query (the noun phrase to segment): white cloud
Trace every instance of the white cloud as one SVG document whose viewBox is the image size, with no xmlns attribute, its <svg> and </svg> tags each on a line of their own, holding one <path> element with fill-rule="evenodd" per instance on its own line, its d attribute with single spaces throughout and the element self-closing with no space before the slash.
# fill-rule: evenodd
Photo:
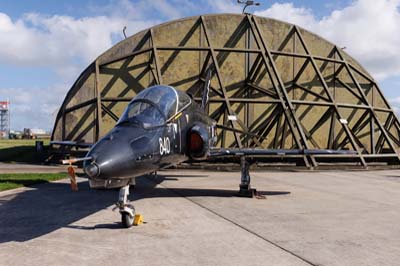
<svg viewBox="0 0 400 266">
<path fill-rule="evenodd" d="M 9 95 L 11 102 L 12 129 L 20 130 L 25 127 L 41 127 L 49 130 L 53 125 L 55 115 L 68 90 L 78 76 L 90 62 L 113 45 L 116 39 L 123 40 L 122 31 L 124 26 L 128 26 L 128 33 L 134 33 L 155 24 L 160 21 L 148 19 L 137 19 L 131 16 L 117 16 L 110 13 L 90 17 L 76 18 L 60 15 L 47 16 L 37 13 L 28 13 L 13 21 L 6 13 L 0 13 L 0 63 L 7 66 L 22 67 L 26 68 L 39 66 L 48 68 L 54 71 L 58 77 L 59 83 L 43 88 L 35 88 L 35 84 L 30 84 L 28 88 L 0 88 L 0 98 Z M 136 8 L 128 1 L 123 0 L 117 2 L 116 9 L 128 11 L 133 9 L 140 14 L 140 9 Z M 173 14 L 172 10 L 166 12 Z"/>
<path fill-rule="evenodd" d="M 20 130 L 25 127 L 42 127 L 49 130 L 53 125 L 54 118 L 63 99 L 74 81 L 90 62 L 112 46 L 115 42 L 123 39 L 122 28 L 127 25 L 127 34 L 130 35 L 166 20 L 182 17 L 186 13 L 199 7 L 198 3 L 184 0 L 173 0 L 169 1 L 159 0 L 148 1 L 144 0 L 133 2 L 126 0 L 111 0 L 108 5 L 100 6 L 93 5 L 89 8 L 87 17 L 78 18 L 62 15 L 55 15 L 49 16 L 38 13 L 27 13 L 14 20 L 8 15 L 0 12 L 0 64 L 17 67 L 49 67 L 58 77 L 60 83 L 43 88 L 35 88 L 34 83 L 28 88 L 0 88 L 0 99 L 9 94 L 11 100 L 12 114 L 12 128 Z"/>
<path fill-rule="evenodd" d="M 259 16 L 275 18 L 283 21 L 292 23 L 297 25 L 304 26 L 307 28 L 311 25 L 314 25 L 318 23 L 315 18 L 313 14 L 312 10 L 301 7 L 295 7 L 293 3 L 282 3 L 284 4 L 275 3 L 269 8 L 265 10 L 261 11 L 256 11 L 255 14 Z"/>
<path fill-rule="evenodd" d="M 396 106 L 392 106 L 393 111 L 397 114 L 398 118 L 400 115 L 400 107 Z"/>
<path fill-rule="evenodd" d="M 51 130 L 59 107 L 68 88 L 65 83 L 45 88 L 31 88 L 28 90 L 25 88 L 0 88 L 0 95 L 9 95 L 11 118 L 11 128 L 14 129 L 21 130 L 24 128 L 42 128 L 47 130 Z"/>
<path fill-rule="evenodd" d="M 269 8 L 265 10 L 255 12 L 256 15 L 270 17 L 294 23 L 320 35 L 338 45 L 347 47 L 347 52 L 358 60 L 376 79 L 381 80 L 390 77 L 400 75 L 400 34 L 398 34 L 398 25 L 400 25 L 400 0 L 383 0 L 379 1 L 371 0 L 359 0 L 351 2 L 352 4 L 342 9 L 333 11 L 330 15 L 318 20 L 311 10 L 300 7 L 295 7 L 292 3 L 274 4 Z"/>
<path fill-rule="evenodd" d="M 196 10 L 200 10 L 205 7 L 204 4 L 204 0 L 195 1 L 185 0 L 144 0 L 133 1 L 125 0 L 111 0 L 109 4 L 98 6 L 100 5 L 92 4 L 89 8 L 90 12 L 101 15 L 106 14 L 107 16 L 140 20 L 145 21 L 150 19 L 148 18 L 155 18 L 159 21 L 175 19 L 183 17 Z"/>
<path fill-rule="evenodd" d="M 390 103 L 393 110 L 397 115 L 399 118 L 400 116 L 400 97 L 395 97 L 397 98 L 393 98 L 389 100 Z"/>
<path fill-rule="evenodd" d="M 201 0 L 197 1 L 179 0 L 141 0 L 133 2 L 126 0 L 111 0 L 109 5 L 100 6 L 92 5 L 87 17 L 77 18 L 61 15 L 48 16 L 38 13 L 30 13 L 13 20 L 9 15 L 0 12 L 0 64 L 28 67 L 43 66 L 51 68 L 58 76 L 60 83 L 46 88 L 34 88 L 0 89 L 0 95 L 19 95 L 12 99 L 15 115 L 19 115 L 17 120 L 40 124 L 47 128 L 52 126 L 53 120 L 51 116 L 59 106 L 67 91 L 81 71 L 96 57 L 113 45 L 115 41 L 122 38 L 122 27 L 127 26 L 128 36 L 142 29 L 158 24 L 163 21 L 186 16 L 188 14 L 197 14 L 213 12 L 240 13 L 243 7 L 237 4 L 235 0 Z M 346 51 L 362 63 L 376 79 L 400 76 L 400 35 L 397 28 L 400 23 L 399 0 L 355 0 L 351 5 L 334 11 L 329 15 L 320 19 L 316 17 L 312 10 L 295 6 L 291 3 L 275 3 L 270 8 L 255 12 L 256 15 L 271 17 L 297 24 L 328 39 L 339 46 L 347 46 Z"/>
<path fill-rule="evenodd" d="M 122 29 L 125 25 L 129 25 L 129 29 L 135 32 L 152 25 L 152 21 L 130 21 L 113 17 L 101 16 L 76 19 L 69 16 L 45 16 L 35 13 L 30 13 L 13 22 L 8 15 L 0 12 L 0 34 L 8 38 L 0 38 L 0 63 L 15 64 L 15 65 L 50 66 L 61 67 L 66 64 L 73 64 L 78 61 L 86 64 L 94 59 L 100 54 L 112 46 L 112 38 L 113 34 L 122 35 Z"/>
<path fill-rule="evenodd" d="M 214 11 L 215 9 L 217 13 L 240 13 L 242 12 L 243 6 L 237 4 L 237 1 L 230 0 L 208 0 L 208 4 L 213 7 Z M 246 12 L 248 11 L 247 9 Z"/>
<path fill-rule="evenodd" d="M 392 103 L 400 106 L 400 97 L 398 97 L 390 99 L 391 104 Z"/>
</svg>

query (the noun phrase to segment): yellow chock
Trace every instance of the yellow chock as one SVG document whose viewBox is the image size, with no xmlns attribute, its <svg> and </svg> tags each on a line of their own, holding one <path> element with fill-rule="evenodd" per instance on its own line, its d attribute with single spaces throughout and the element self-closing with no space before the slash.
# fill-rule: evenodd
<svg viewBox="0 0 400 266">
<path fill-rule="evenodd" d="M 143 222 L 143 216 L 141 214 L 137 214 L 134 216 L 134 220 L 133 225 L 137 226 L 138 225 L 142 224 Z"/>
</svg>

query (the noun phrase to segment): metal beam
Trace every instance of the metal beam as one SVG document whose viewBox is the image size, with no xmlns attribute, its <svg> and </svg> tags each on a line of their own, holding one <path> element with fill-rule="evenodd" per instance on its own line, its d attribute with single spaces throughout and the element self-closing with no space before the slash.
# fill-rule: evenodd
<svg viewBox="0 0 400 266">
<path fill-rule="evenodd" d="M 343 118 L 340 113 L 338 107 L 338 106 L 330 92 L 326 83 L 311 53 L 310 53 L 308 48 L 300 32 L 297 27 L 298 26 L 293 26 L 306 53 L 310 55 L 310 61 L 325 91 L 328 96 L 329 100 L 333 103 L 333 107 L 339 120 Z M 345 131 L 348 138 L 349 138 L 352 145 L 354 149 L 358 154 L 361 162 L 364 167 L 367 167 L 367 165 L 359 146 L 358 146 L 352 133 L 347 124 L 348 123 L 341 123 L 341 124 Z"/>
<path fill-rule="evenodd" d="M 98 60 L 96 60 L 95 63 L 95 82 L 96 102 L 96 126 L 94 139 L 97 140 L 100 138 L 100 134 L 102 126 L 102 110 L 101 106 L 102 106 L 101 98 L 101 94 L 99 66 Z"/>
<path fill-rule="evenodd" d="M 388 134 L 385 127 L 380 123 L 379 118 L 375 112 L 372 105 L 369 103 L 367 98 L 358 81 L 354 76 L 354 75 L 342 54 L 340 50 L 336 48 L 338 54 L 341 60 L 343 60 L 347 71 L 360 94 L 366 103 L 370 108 L 371 109 L 370 111 L 377 125 L 381 131 L 389 146 L 393 151 L 394 153 L 398 153 L 397 150 Z M 399 159 L 400 162 L 400 153 L 398 157 Z"/>
<path fill-rule="evenodd" d="M 227 109 L 229 115 L 236 115 L 233 111 L 231 107 L 229 98 L 228 98 L 226 90 L 224 85 L 222 82 L 222 76 L 221 76 L 219 67 L 215 52 L 209 38 L 208 31 L 206 24 L 205 24 L 203 16 L 200 16 L 201 23 L 206 41 L 210 49 L 210 52 L 213 63 L 217 77 L 219 85 L 224 95 L 225 102 Z M 237 132 L 235 132 L 234 137 L 235 135 L 236 142 L 239 148 L 243 147 L 242 146 L 242 142 L 241 144 L 240 138 Z M 237 119 L 238 124 L 240 125 L 245 132 L 249 130 L 247 128 L 244 124 L 240 119 Z M 233 121 L 229 121 L 234 129 L 236 129 L 234 124 Z M 260 145 L 258 141 L 255 142 L 259 145 Z"/>
<path fill-rule="evenodd" d="M 271 54 L 268 49 L 261 32 L 259 29 L 256 19 L 252 16 L 248 14 L 247 16 L 253 35 L 258 46 L 262 51 L 263 61 L 269 75 L 272 83 L 281 103 L 281 105 L 284 111 L 287 122 L 296 141 L 298 148 L 308 148 L 306 138 L 304 134 L 300 128 L 300 124 L 296 117 L 294 109 L 286 92 L 282 81 L 278 73 L 274 62 Z M 277 80 L 278 84 L 277 85 L 272 75 L 272 72 Z M 313 161 L 313 167 L 318 166 Z M 295 124 L 291 122 L 292 118 Z M 271 66 L 271 72 L 269 69 Z"/>
<path fill-rule="evenodd" d="M 141 50 L 132 52 L 128 54 L 124 55 L 120 57 L 115 58 L 111 60 L 106 61 L 98 65 L 101 67 L 114 63 L 120 61 L 142 54 L 148 52 L 150 52 L 154 49 L 152 48 L 146 48 Z"/>
<path fill-rule="evenodd" d="M 282 107 L 290 112 L 286 116 L 287 121 L 292 130 L 293 135 L 297 143 L 298 147 L 302 148 L 309 149 L 306 137 L 301 127 L 300 121 L 298 119 L 294 108 L 287 93 L 283 82 L 279 74 L 272 56 L 269 49 L 264 41 L 265 39 L 262 34 L 259 28 L 256 17 L 252 16 L 248 14 L 247 17 L 256 41 L 259 47 L 263 52 L 262 54 L 266 68 L 268 69 L 270 65 L 278 84 L 275 84 L 274 86 L 282 102 Z M 317 163 L 312 156 L 310 156 L 311 162 L 313 167 L 318 167 Z M 294 125 L 290 123 L 292 118 L 294 122 Z M 273 78 L 271 78 L 271 82 L 275 83 Z M 297 128 L 297 130 L 294 129 Z"/>
</svg>

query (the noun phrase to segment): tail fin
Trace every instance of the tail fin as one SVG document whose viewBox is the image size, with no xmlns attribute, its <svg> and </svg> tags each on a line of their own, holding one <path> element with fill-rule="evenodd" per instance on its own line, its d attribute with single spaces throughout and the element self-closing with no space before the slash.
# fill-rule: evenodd
<svg viewBox="0 0 400 266">
<path fill-rule="evenodd" d="M 210 82 L 211 82 L 212 74 L 213 70 L 211 66 L 210 66 L 208 70 L 206 75 L 206 79 L 204 85 L 203 93 L 202 98 L 201 108 L 205 111 L 209 100 Z"/>
</svg>

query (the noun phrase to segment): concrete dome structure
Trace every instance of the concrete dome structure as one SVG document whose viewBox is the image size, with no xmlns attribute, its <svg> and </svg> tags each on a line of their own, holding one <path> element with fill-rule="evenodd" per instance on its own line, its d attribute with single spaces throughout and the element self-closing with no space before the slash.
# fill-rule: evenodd
<svg viewBox="0 0 400 266">
<path fill-rule="evenodd" d="M 67 94 L 55 121 L 52 139 L 95 142 L 113 127 L 129 101 L 144 88 L 156 84 L 165 84 L 190 93 L 196 100 L 200 100 L 207 68 L 214 67 L 208 114 L 218 122 L 218 147 L 244 147 L 322 149 L 347 149 L 356 151 L 357 155 L 303 156 L 298 157 L 306 166 L 315 167 L 321 162 L 350 161 L 363 166 L 373 162 L 399 163 L 400 131 L 398 119 L 373 78 L 357 61 L 335 45 L 312 33 L 297 26 L 272 19 L 240 14 L 219 14 L 192 17 L 165 23 L 140 32 L 122 41 L 101 55 L 83 72 Z M 291 157 L 271 158 L 290 162 Z"/>
</svg>

